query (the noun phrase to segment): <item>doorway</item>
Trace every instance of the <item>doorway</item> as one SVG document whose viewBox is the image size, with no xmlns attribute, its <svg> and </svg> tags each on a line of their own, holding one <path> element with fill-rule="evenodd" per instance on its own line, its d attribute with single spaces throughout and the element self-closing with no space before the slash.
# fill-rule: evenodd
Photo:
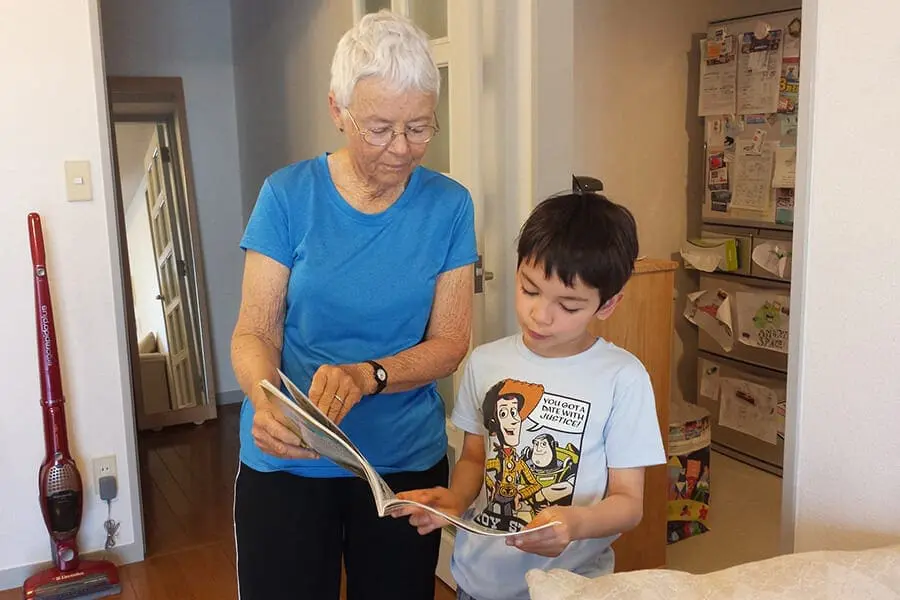
<svg viewBox="0 0 900 600">
<path fill-rule="evenodd" d="M 191 182 L 183 95 L 180 78 L 145 78 L 113 77 L 109 79 L 110 109 L 119 186 L 116 208 L 122 236 L 122 259 L 126 269 L 125 295 L 126 319 L 129 324 L 135 389 L 135 418 L 138 431 L 153 430 L 184 423 L 200 424 L 217 416 L 202 265 L 197 252 L 199 244 Z"/>
</svg>

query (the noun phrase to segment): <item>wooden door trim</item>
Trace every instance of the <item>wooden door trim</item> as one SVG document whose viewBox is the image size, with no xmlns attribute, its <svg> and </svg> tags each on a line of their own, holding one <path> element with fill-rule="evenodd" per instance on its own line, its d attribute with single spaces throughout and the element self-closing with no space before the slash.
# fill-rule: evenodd
<svg viewBox="0 0 900 600">
<path fill-rule="evenodd" d="M 190 249 L 189 264 L 193 273 L 195 289 L 191 295 L 197 300 L 199 329 L 197 342 L 200 348 L 205 385 L 206 409 L 206 418 L 213 418 L 216 414 L 216 387 L 210 335 L 211 329 L 205 271 L 202 259 L 201 236 L 198 225 L 199 218 L 196 202 L 196 190 L 193 172 L 183 82 L 181 77 L 146 77 L 108 76 L 107 83 L 111 123 L 147 120 L 171 119 L 173 126 L 172 133 L 177 150 L 185 194 L 184 210 L 187 217 L 188 241 Z M 118 188 L 120 200 L 116 210 L 121 210 L 121 187 Z"/>
</svg>

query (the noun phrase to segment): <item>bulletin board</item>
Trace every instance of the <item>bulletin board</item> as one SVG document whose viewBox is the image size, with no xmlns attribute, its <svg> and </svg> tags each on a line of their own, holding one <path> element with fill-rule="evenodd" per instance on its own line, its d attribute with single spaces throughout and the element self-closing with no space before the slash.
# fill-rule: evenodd
<svg viewBox="0 0 900 600">
<path fill-rule="evenodd" d="M 704 222 L 710 223 L 792 229 L 793 217 L 800 65 L 801 10 L 795 9 L 709 24 L 706 38 L 700 41 L 700 82 L 698 114 L 704 118 L 705 190 L 702 216 Z"/>
</svg>

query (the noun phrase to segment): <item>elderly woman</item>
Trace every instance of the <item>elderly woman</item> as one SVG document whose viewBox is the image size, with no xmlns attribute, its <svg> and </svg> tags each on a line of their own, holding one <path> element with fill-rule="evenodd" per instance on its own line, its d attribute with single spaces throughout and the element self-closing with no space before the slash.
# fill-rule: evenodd
<svg viewBox="0 0 900 600">
<path fill-rule="evenodd" d="M 284 167 L 266 178 L 240 245 L 246 252 L 241 308 L 232 341 L 232 363 L 246 398 L 241 411 L 239 472 L 236 483 L 234 512 L 241 599 L 338 599 L 343 558 L 349 598 L 432 599 L 440 533 L 423 539 L 403 520 L 378 518 L 368 485 L 331 462 L 308 454 L 284 425 L 256 384 L 263 379 L 278 383 L 276 369 L 281 368 L 327 414 L 338 423 L 395 491 L 447 485 L 445 412 L 434 381 L 454 372 L 466 353 L 470 337 L 473 284 L 472 264 L 476 261 L 472 200 L 465 187 L 419 165 L 438 128 L 435 115 L 440 79 L 425 35 L 407 20 L 387 12 L 368 15 L 342 37 L 334 54 L 329 102 L 332 120 L 347 142 L 342 149 Z"/>
</svg>

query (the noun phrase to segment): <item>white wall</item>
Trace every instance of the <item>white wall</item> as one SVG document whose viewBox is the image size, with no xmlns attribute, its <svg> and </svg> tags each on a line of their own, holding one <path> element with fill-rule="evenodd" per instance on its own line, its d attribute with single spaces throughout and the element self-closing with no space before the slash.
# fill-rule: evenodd
<svg viewBox="0 0 900 600">
<path fill-rule="evenodd" d="M 698 73 L 697 36 L 705 33 L 708 21 L 796 7 L 800 0 L 694 0 L 675 2 L 652 0 L 575 0 L 575 163 L 578 173 L 600 177 L 610 198 L 632 209 L 638 223 L 641 254 L 656 258 L 675 258 L 685 237 L 699 233 L 703 169 L 703 121 L 697 117 Z M 680 268 L 675 281 L 679 297 L 675 309 L 676 333 L 673 350 L 673 397 L 696 398 L 696 330 L 682 316 L 685 294 L 696 289 L 695 278 Z"/>
<path fill-rule="evenodd" d="M 238 243 L 243 229 L 240 164 L 239 160 L 232 52 L 230 6 L 226 0 L 161 0 L 153 2 L 134 0 L 102 1 L 103 33 L 108 75 L 149 76 L 178 76 L 183 78 L 202 251 L 210 318 L 216 386 L 219 395 L 238 389 L 230 362 L 230 340 L 240 301 L 240 287 L 243 259 Z"/>
<path fill-rule="evenodd" d="M 900 222 L 900 191 L 896 176 L 900 155 L 896 142 L 900 134 L 900 49 L 895 31 L 900 15 L 900 6 L 893 0 L 811 0 L 804 2 L 802 53 L 807 58 L 801 89 L 801 115 L 806 115 L 798 143 L 798 205 L 796 209 L 790 361 L 788 440 L 796 440 L 796 461 L 787 464 L 786 477 L 794 509 L 795 550 L 867 547 L 900 540 L 900 434 L 900 374 L 896 365 L 900 354 L 900 318 L 896 315 L 900 290 L 900 247 L 894 242 Z"/>
<path fill-rule="evenodd" d="M 142 339 L 146 334 L 152 332 L 157 336 L 160 352 L 168 352 L 168 345 L 165 319 L 161 301 L 156 298 L 159 293 L 159 282 L 155 254 L 152 243 L 150 224 L 144 196 L 147 184 L 146 176 L 139 184 L 133 198 L 126 210 L 125 221 L 128 253 L 138 340 Z"/>
<path fill-rule="evenodd" d="M 516 253 L 516 240 L 520 227 L 538 200 L 570 187 L 574 152 L 573 77 L 574 64 L 572 36 L 574 12 L 573 0 L 536 0 L 532 2 L 517 0 L 483 0 L 482 44 L 484 53 L 482 110 L 481 121 L 483 214 L 475 216 L 483 222 L 485 270 L 494 273 L 494 279 L 485 283 L 484 330 L 479 341 L 487 341 L 519 331 L 514 308 Z"/>
<path fill-rule="evenodd" d="M 133 425 L 118 247 L 115 235 L 111 161 L 96 0 L 43 0 L 39 2 L 0 1 L 0 73 L 4 89 L 0 97 L 0 136 L 9 143 L 0 144 L 0 174 L 6 186 L 0 208 L 0 238 L 5 240 L 0 275 L 4 288 L 0 303 L 5 343 L 0 351 L 0 379 L 3 383 L 4 415 L 0 422 L 0 589 L 21 585 L 34 564 L 49 561 L 49 544 L 37 497 L 36 478 L 44 454 L 30 257 L 25 216 L 32 210 L 42 214 L 45 235 L 72 455 L 76 456 L 86 490 L 80 544 L 84 552 L 103 548 L 106 508 L 92 489 L 90 458 L 115 454 L 119 473 L 119 497 L 113 504 L 113 518 L 120 520 L 119 549 L 132 557 L 141 556 L 133 436 L 129 445 L 127 432 Z M 90 160 L 95 198 L 92 202 L 66 203 L 62 162 L 66 160 Z"/>
<path fill-rule="evenodd" d="M 343 141 L 329 117 L 327 97 L 329 92 L 331 59 L 339 38 L 353 23 L 351 1 L 313 0 L 285 0 L 277 2 L 260 2 L 256 0 L 231 0 L 235 90 L 240 148 L 240 162 L 243 182 L 242 205 L 244 221 L 249 216 L 265 177 L 284 165 L 338 149 Z"/>
</svg>

